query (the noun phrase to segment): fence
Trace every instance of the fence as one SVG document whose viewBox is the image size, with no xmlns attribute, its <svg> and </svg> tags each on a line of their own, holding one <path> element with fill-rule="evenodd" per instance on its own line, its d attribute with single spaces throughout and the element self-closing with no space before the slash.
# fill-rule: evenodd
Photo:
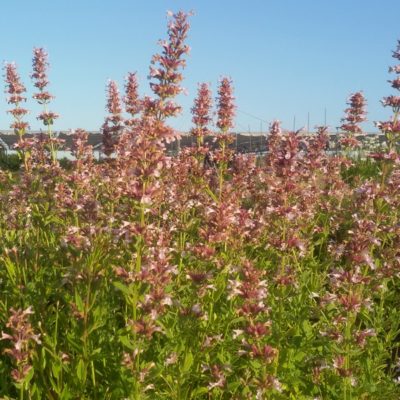
<svg viewBox="0 0 400 400">
<path fill-rule="evenodd" d="M 230 147 L 239 153 L 250 153 L 261 154 L 267 152 L 267 141 L 268 135 L 259 132 L 251 133 L 245 133 L 239 132 L 233 134 L 234 139 Z M 173 143 L 167 144 L 167 152 L 172 155 L 178 154 L 182 148 L 193 146 L 196 144 L 196 138 L 185 133 L 181 133 L 181 138 Z M 367 133 L 358 137 L 361 143 L 363 148 L 370 150 L 376 147 L 384 145 L 386 139 L 385 136 L 379 133 Z M 13 153 L 14 145 L 18 142 L 18 137 L 14 134 L 8 131 L 0 132 L 0 151 Z M 57 136 L 63 140 L 64 144 L 60 150 L 59 157 L 64 157 L 71 158 L 70 151 L 73 139 L 73 135 L 65 132 L 58 132 Z M 89 132 L 88 144 L 92 145 L 97 157 L 101 157 L 102 139 L 102 134 L 98 132 Z M 339 141 L 340 133 L 328 133 L 329 137 L 329 151 L 333 153 L 339 151 Z M 215 136 L 210 136 L 205 138 L 205 143 L 212 148 L 216 146 L 215 140 Z M 25 136 L 30 137 L 38 135 L 43 135 L 43 133 L 37 132 L 30 132 Z M 299 134 L 303 139 L 313 135 L 313 133 L 305 134 Z"/>
</svg>

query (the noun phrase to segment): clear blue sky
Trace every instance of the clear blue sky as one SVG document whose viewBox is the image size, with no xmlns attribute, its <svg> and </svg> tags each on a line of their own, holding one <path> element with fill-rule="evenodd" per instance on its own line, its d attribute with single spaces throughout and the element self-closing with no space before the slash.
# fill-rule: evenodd
<svg viewBox="0 0 400 400">
<path fill-rule="evenodd" d="M 192 10 L 196 13 L 191 19 L 191 28 L 188 43 L 192 48 L 184 74 L 188 95 L 179 97 L 185 111 L 172 125 L 183 130 L 190 128 L 190 110 L 198 82 L 211 82 L 215 94 L 219 78 L 224 75 L 232 76 L 238 108 L 236 120 L 237 130 L 260 130 L 259 118 L 265 121 L 280 119 L 287 128 L 291 129 L 296 115 L 296 128 L 306 124 L 309 112 L 311 126 L 324 123 L 324 110 L 327 109 L 327 123 L 334 129 L 340 122 L 348 95 L 362 89 L 368 99 L 369 121 L 387 118 L 390 113 L 380 105 L 380 98 L 394 93 L 389 84 L 388 66 L 394 63 L 391 54 L 400 38 L 400 2 L 396 0 L 180 0 L 147 0 L 22 0 L 10 1 L 2 0 L 0 12 L 0 61 L 16 61 L 30 96 L 33 90 L 30 80 L 32 47 L 45 47 L 50 57 L 50 90 L 56 97 L 50 108 L 61 115 L 54 129 L 84 128 L 91 130 L 98 130 L 105 116 L 105 86 L 108 79 L 115 79 L 122 89 L 124 76 L 130 71 L 138 71 L 141 94 L 149 93 L 147 77 L 151 55 L 160 50 L 156 41 L 166 37 L 166 10 Z M 0 129 L 7 129 L 11 119 L 5 112 L 7 106 L 4 93 L 0 102 Z M 37 129 L 41 126 L 35 119 L 38 108 L 32 99 L 26 105 L 32 111 L 29 118 L 32 128 Z M 365 129 L 372 130 L 372 122 L 365 124 Z M 267 123 L 262 121 L 262 130 L 266 129 Z"/>
</svg>

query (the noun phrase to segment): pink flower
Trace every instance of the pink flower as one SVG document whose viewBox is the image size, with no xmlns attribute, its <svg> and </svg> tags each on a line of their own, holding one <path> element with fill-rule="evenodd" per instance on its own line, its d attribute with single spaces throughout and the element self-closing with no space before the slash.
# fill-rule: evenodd
<svg viewBox="0 0 400 400">
<path fill-rule="evenodd" d="M 26 122 L 19 121 L 15 121 L 9 126 L 17 132 L 24 132 L 29 129 L 29 124 Z"/>
<path fill-rule="evenodd" d="M 380 122 L 375 123 L 378 128 L 384 133 L 388 142 L 388 152 L 391 153 L 397 145 L 396 142 L 397 141 L 391 133 L 394 132 L 400 132 L 400 128 L 399 123 L 396 116 L 400 110 L 400 96 L 392 95 L 385 97 L 381 101 L 384 107 L 391 107 L 394 115 L 391 117 L 390 121 Z M 396 76 L 393 80 L 389 81 L 394 89 L 400 90 L 400 76 Z M 399 39 L 397 49 L 393 53 L 393 58 L 400 60 L 400 41 Z M 393 67 L 390 67 L 389 72 L 395 73 L 396 75 L 400 75 L 400 64 Z"/>
<path fill-rule="evenodd" d="M 44 88 L 48 85 L 47 69 L 49 65 L 48 60 L 48 55 L 46 51 L 42 48 L 34 48 L 33 53 L 34 54 L 33 59 L 33 72 L 30 77 L 35 81 L 34 86 L 38 88 L 42 92 Z"/>
<path fill-rule="evenodd" d="M 105 155 L 109 156 L 113 153 L 119 137 L 122 132 L 123 127 L 122 106 L 119 92 L 118 87 L 115 81 L 109 80 L 107 87 L 107 104 L 106 108 L 110 114 L 105 119 L 105 121 L 102 127 L 103 141 L 103 150 Z"/>
<path fill-rule="evenodd" d="M 391 86 L 395 89 L 400 90 L 400 77 L 398 77 L 388 82 L 392 84 Z"/>
<path fill-rule="evenodd" d="M 213 379 L 212 382 L 209 383 L 208 388 L 210 391 L 215 388 L 224 388 L 226 384 L 226 379 L 225 374 L 222 368 L 218 365 L 212 365 L 211 368 L 206 367 L 205 369 L 209 370 Z"/>
<path fill-rule="evenodd" d="M 6 112 L 10 113 L 15 118 L 20 118 L 28 113 L 28 110 L 20 107 L 17 107 L 15 108 Z"/>
<path fill-rule="evenodd" d="M 107 88 L 107 92 L 108 96 L 107 99 L 107 107 L 106 107 L 108 112 L 113 115 L 118 115 L 122 113 L 122 107 L 120 99 L 120 96 L 117 84 L 115 81 L 111 80 L 108 83 Z"/>
<path fill-rule="evenodd" d="M 9 95 L 7 99 L 8 103 L 14 105 L 14 109 L 7 111 L 14 116 L 14 122 L 9 126 L 14 129 L 15 133 L 19 135 L 20 139 L 25 132 L 29 127 L 28 123 L 22 121 L 22 117 L 29 111 L 20 107 L 19 108 L 19 103 L 27 99 L 22 95 L 26 90 L 24 85 L 22 84 L 18 73 L 16 67 L 15 63 L 7 63 L 5 66 L 5 73 L 6 91 Z"/>
<path fill-rule="evenodd" d="M 266 364 L 270 364 L 274 361 L 278 354 L 278 350 L 273 347 L 269 345 L 265 345 L 260 347 L 254 344 L 250 346 L 250 355 L 255 358 L 262 358 Z"/>
<path fill-rule="evenodd" d="M 6 73 L 5 72 L 6 92 L 10 95 L 7 102 L 10 104 L 17 104 L 22 101 L 26 101 L 26 97 L 21 96 L 26 90 L 25 86 L 21 82 L 20 77 L 17 71 L 15 63 L 6 63 L 5 67 Z"/>
<path fill-rule="evenodd" d="M 187 20 L 189 15 L 181 11 L 175 14 L 168 14 L 170 19 L 168 25 L 168 40 L 159 42 L 162 48 L 161 54 L 155 54 L 152 59 L 150 69 L 149 78 L 156 81 L 150 83 L 151 89 L 158 98 L 156 101 L 145 103 L 145 114 L 153 116 L 160 120 L 173 116 L 180 112 L 181 107 L 177 106 L 171 107 L 163 107 L 165 100 L 169 98 L 173 98 L 180 94 L 183 90 L 180 84 L 183 79 L 182 75 L 179 71 L 180 68 L 184 68 L 186 63 L 182 56 L 189 53 L 189 47 L 184 43 L 187 37 L 189 26 Z"/>
<path fill-rule="evenodd" d="M 352 372 L 349 368 L 348 370 L 345 366 L 346 364 L 346 359 L 344 356 L 340 355 L 336 357 L 335 357 L 333 361 L 333 368 L 337 371 L 339 375 L 343 377 L 347 377 L 351 376 Z"/>
<path fill-rule="evenodd" d="M 366 347 L 365 346 L 367 337 L 371 337 L 376 336 L 376 331 L 375 333 L 374 329 L 369 328 L 361 331 L 358 331 L 355 336 L 356 340 L 356 343 L 362 348 Z"/>
<path fill-rule="evenodd" d="M 392 57 L 397 59 L 400 60 L 400 40 L 398 40 L 398 42 L 397 47 L 395 51 L 393 51 Z"/>
<path fill-rule="evenodd" d="M 40 113 L 37 119 L 43 121 L 44 126 L 53 125 L 53 121 L 59 117 L 59 115 L 53 112 L 49 111 L 48 112 L 44 112 Z"/>
<path fill-rule="evenodd" d="M 25 378 L 32 367 L 31 363 L 36 344 L 41 344 L 40 335 L 36 334 L 35 333 L 29 321 L 29 315 L 33 314 L 32 306 L 24 310 L 20 309 L 16 310 L 12 308 L 10 310 L 11 314 L 7 322 L 6 327 L 10 330 L 10 334 L 2 332 L 0 340 L 5 340 L 9 341 L 11 346 L 5 349 L 4 353 L 9 355 L 16 367 L 11 374 L 13 379 L 17 382 L 21 382 Z"/>
<path fill-rule="evenodd" d="M 195 126 L 191 131 L 193 135 L 199 138 L 202 138 L 207 135 L 210 131 L 206 128 L 212 119 L 211 114 L 212 100 L 210 86 L 206 83 L 201 83 L 198 88 L 198 94 L 191 111 L 193 115 L 192 120 Z"/>
<path fill-rule="evenodd" d="M 133 118 L 137 114 L 142 110 L 143 104 L 139 97 L 138 90 L 138 85 L 137 80 L 136 73 L 129 73 L 126 78 L 125 91 L 125 96 L 123 99 L 125 106 L 126 112 L 129 113 Z M 132 125 L 129 122 L 128 125 Z"/>
<path fill-rule="evenodd" d="M 217 126 L 223 133 L 227 133 L 234 125 L 233 119 L 235 115 L 235 109 L 232 82 L 230 78 L 225 77 L 221 79 L 220 84 L 218 91 L 217 104 L 217 116 L 218 114 Z"/>
<path fill-rule="evenodd" d="M 375 124 L 378 128 L 380 130 L 383 132 L 400 132 L 400 121 L 391 119 L 390 121 L 383 121 L 375 122 Z"/>
<path fill-rule="evenodd" d="M 362 133 L 362 129 L 360 128 L 359 124 L 366 121 L 366 110 L 365 112 L 366 102 L 364 96 L 361 92 L 357 92 L 351 95 L 347 103 L 350 106 L 345 110 L 346 114 L 342 121 L 341 129 L 351 134 L 358 134 Z"/>
<path fill-rule="evenodd" d="M 45 91 L 38 93 L 37 93 L 32 96 L 35 99 L 40 103 L 38 104 L 43 104 L 47 103 L 52 99 L 55 97 L 48 92 L 43 92 Z"/>
<path fill-rule="evenodd" d="M 382 101 L 381 101 L 384 107 L 400 108 L 400 96 L 398 96 L 390 95 L 392 96 L 384 97 Z"/>
</svg>

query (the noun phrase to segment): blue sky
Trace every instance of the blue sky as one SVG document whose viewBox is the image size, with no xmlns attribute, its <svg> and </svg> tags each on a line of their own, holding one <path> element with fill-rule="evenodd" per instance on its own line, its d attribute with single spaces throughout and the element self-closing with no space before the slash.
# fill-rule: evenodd
<svg viewBox="0 0 400 400">
<path fill-rule="evenodd" d="M 390 112 L 382 108 L 380 99 L 394 93 L 387 81 L 390 77 L 388 67 L 396 61 L 390 56 L 400 38 L 400 26 L 398 20 L 400 5 L 399 0 L 199 0 L 195 1 L 137 0 L 26 0 L 10 1 L 2 0 L 0 15 L 0 61 L 16 61 L 29 95 L 34 91 L 29 78 L 33 47 L 45 47 L 50 57 L 50 90 L 56 97 L 50 108 L 61 115 L 54 129 L 84 128 L 91 130 L 98 130 L 105 116 L 105 86 L 108 79 L 115 79 L 122 89 L 125 74 L 130 71 L 138 71 L 141 94 L 149 94 L 147 75 L 151 55 L 159 51 L 157 41 L 166 37 L 166 10 L 193 10 L 195 14 L 191 19 L 191 27 L 188 42 L 192 49 L 187 61 L 184 84 L 189 94 L 178 99 L 185 109 L 182 116 L 171 122 L 177 129 L 186 130 L 191 126 L 190 108 L 196 93 L 198 82 L 210 82 L 215 94 L 220 76 L 229 75 L 234 81 L 237 106 L 236 129 L 240 131 L 265 131 L 272 120 L 280 119 L 286 128 L 300 127 L 306 125 L 309 112 L 311 126 L 323 123 L 326 109 L 327 122 L 333 131 L 339 124 L 350 93 L 363 89 L 368 102 L 369 122 L 364 125 L 366 130 L 374 130 L 372 121 L 388 118 Z M 0 129 L 7 129 L 11 119 L 6 113 L 7 106 L 4 93 L 0 101 Z M 29 121 L 34 129 L 41 128 L 36 118 L 38 107 L 31 98 L 26 105 L 31 111 Z"/>
</svg>

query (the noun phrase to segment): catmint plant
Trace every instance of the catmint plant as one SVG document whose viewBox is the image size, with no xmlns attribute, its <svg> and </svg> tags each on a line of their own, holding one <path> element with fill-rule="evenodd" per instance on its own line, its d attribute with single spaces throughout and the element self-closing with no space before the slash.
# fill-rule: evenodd
<svg viewBox="0 0 400 400">
<path fill-rule="evenodd" d="M 125 119 L 125 125 L 129 127 L 135 126 L 138 121 L 138 116 L 142 110 L 142 101 L 139 96 L 138 90 L 138 86 L 137 77 L 136 73 L 129 73 L 126 78 L 125 89 L 125 95 L 123 99 L 125 105 L 125 109 L 128 114 L 130 114 L 130 119 Z"/>
<path fill-rule="evenodd" d="M 159 42 L 163 49 L 161 54 L 156 54 L 152 57 L 149 76 L 151 89 L 158 98 L 154 99 L 146 97 L 144 101 L 144 107 L 146 115 L 150 115 L 161 121 L 168 117 L 175 116 L 180 113 L 181 107 L 171 100 L 184 91 L 180 84 L 184 76 L 178 71 L 186 66 L 184 55 L 189 53 L 190 48 L 185 42 L 189 28 L 188 17 L 192 14 L 188 14 L 181 11 L 177 13 L 168 12 L 168 39 Z"/>
<path fill-rule="evenodd" d="M 348 149 L 359 147 L 360 144 L 355 135 L 361 135 L 363 131 L 360 125 L 362 122 L 366 121 L 366 101 L 364 96 L 362 92 L 357 92 L 350 95 L 347 103 L 349 107 L 345 109 L 346 115 L 342 120 L 342 124 L 340 127 L 346 134 L 340 141 L 341 145 Z"/>
<path fill-rule="evenodd" d="M 14 120 L 10 126 L 13 129 L 15 134 L 18 135 L 19 141 L 17 145 L 17 149 L 24 163 L 26 170 L 27 168 L 29 149 L 29 143 L 22 139 L 29 126 L 28 122 L 23 121 L 24 116 L 28 113 L 27 109 L 21 107 L 21 103 L 26 102 L 26 98 L 24 95 L 26 89 L 21 80 L 15 63 L 6 63 L 4 68 L 5 72 L 5 78 L 7 98 L 8 104 L 12 105 L 14 108 L 7 111 L 12 115 Z"/>
<path fill-rule="evenodd" d="M 33 59 L 32 63 L 33 69 L 31 76 L 34 82 L 34 86 L 37 88 L 38 92 L 32 95 L 40 105 L 43 105 L 43 110 L 36 119 L 41 121 L 46 128 L 47 132 L 51 156 L 54 165 L 57 161 L 57 141 L 54 136 L 52 127 L 55 119 L 59 118 L 59 115 L 49 110 L 48 107 L 50 101 L 55 97 L 46 90 L 49 83 L 47 72 L 49 65 L 47 52 L 42 48 L 34 48 L 33 53 Z"/>
<path fill-rule="evenodd" d="M 105 121 L 102 126 L 103 144 L 103 150 L 105 155 L 109 157 L 114 153 L 115 147 L 123 128 L 122 106 L 119 92 L 117 84 L 115 81 L 109 80 L 107 87 L 107 110 L 109 114 L 105 119 Z"/>
<path fill-rule="evenodd" d="M 191 110 L 193 116 L 192 119 L 194 126 L 191 131 L 191 134 L 197 138 L 197 146 L 199 147 L 203 145 L 204 141 L 204 137 L 210 134 L 208 127 L 212 120 L 211 114 L 212 100 L 212 95 L 210 87 L 207 83 L 200 83 L 198 89 L 198 93 L 193 106 Z"/>
<path fill-rule="evenodd" d="M 103 131 L 107 161 L 96 161 L 90 135 L 81 128 L 71 131 L 71 162 L 49 164 L 49 148 L 39 144 L 54 143 L 43 133 L 33 145 L 25 140 L 25 90 L 13 64 L 6 64 L 6 88 L 19 149 L 27 161 L 25 170 L 0 173 L 0 398 L 27 400 L 58 399 L 236 399 L 396 399 L 400 397 L 400 303 L 398 292 L 400 281 L 400 166 L 396 149 L 397 99 L 385 99 L 396 115 L 383 129 L 394 137 L 390 152 L 379 160 L 349 159 L 329 151 L 331 136 L 323 125 L 312 135 L 287 131 L 277 120 L 271 123 L 266 156 L 236 154 L 230 146 L 235 110 L 232 82 L 228 77 L 221 80 L 216 101 L 216 132 L 212 132 L 211 92 L 208 84 L 200 84 L 192 111 L 193 128 L 186 142 L 195 143 L 174 155 L 172 142 L 178 136 L 167 120 L 181 111 L 175 100 L 182 91 L 184 58 L 187 53 L 188 13 L 169 14 L 167 39 L 152 60 L 150 81 L 155 99 L 139 96 L 136 72 L 128 74 L 122 99 L 113 80 L 107 86 L 107 111 Z M 342 129 L 354 139 L 360 132 L 365 102 L 361 93 L 351 96 Z M 35 98 L 46 106 L 52 97 L 47 91 L 47 54 L 35 48 Z M 49 113 L 42 118 L 52 126 Z M 390 82 L 398 90 L 397 78 Z M 214 143 L 204 139 L 209 134 Z"/>
<path fill-rule="evenodd" d="M 388 107 L 392 109 L 393 115 L 389 121 L 384 121 L 376 122 L 376 126 L 384 133 L 386 137 L 388 142 L 389 148 L 388 147 L 389 154 L 397 149 L 398 143 L 398 138 L 400 130 L 400 123 L 399 119 L 400 107 L 400 96 L 391 95 L 382 99 L 382 103 L 384 107 Z M 391 87 L 398 91 L 400 90 L 400 64 L 398 64 L 389 68 L 389 72 L 395 74 L 395 78 L 393 80 L 389 80 L 389 83 L 391 83 Z M 400 61 L 400 41 L 399 39 L 397 49 L 393 52 L 392 57 Z"/>
</svg>

